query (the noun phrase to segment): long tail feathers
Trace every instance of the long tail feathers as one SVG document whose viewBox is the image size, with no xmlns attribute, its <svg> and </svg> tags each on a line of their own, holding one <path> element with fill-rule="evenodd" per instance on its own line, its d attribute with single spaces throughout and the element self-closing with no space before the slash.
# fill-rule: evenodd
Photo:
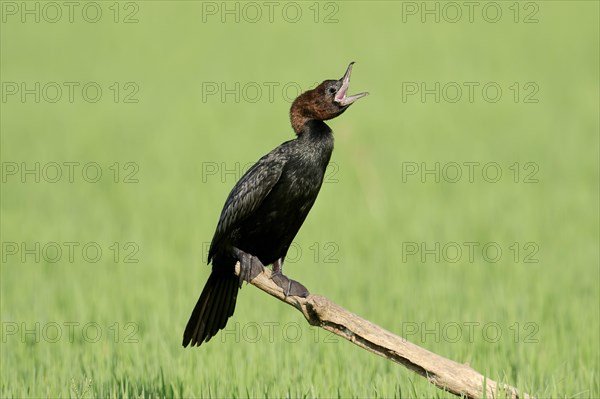
<svg viewBox="0 0 600 399">
<path fill-rule="evenodd" d="M 239 278 L 234 274 L 228 274 L 216 273 L 213 271 L 208 280 L 191 315 L 185 330 L 182 343 L 185 348 L 191 343 L 191 346 L 200 346 L 204 341 L 208 342 L 220 329 L 224 328 L 229 317 L 233 315 L 239 288 Z"/>
</svg>

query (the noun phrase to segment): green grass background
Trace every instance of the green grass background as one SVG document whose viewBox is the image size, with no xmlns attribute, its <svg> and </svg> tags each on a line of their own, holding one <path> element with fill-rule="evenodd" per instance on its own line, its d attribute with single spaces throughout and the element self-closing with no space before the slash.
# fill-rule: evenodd
<svg viewBox="0 0 600 399">
<path fill-rule="evenodd" d="M 338 2 L 337 23 L 313 23 L 312 2 L 299 3 L 304 15 L 299 23 L 287 23 L 276 11 L 273 23 L 220 22 L 218 15 L 202 23 L 202 2 L 141 1 L 134 24 L 112 23 L 111 3 L 101 3 L 105 16 L 98 24 L 85 23 L 76 12 L 74 22 L 32 23 L 10 17 L 1 25 L 1 78 L 3 82 L 99 82 L 105 96 L 94 105 L 81 100 L 37 103 L 12 97 L 1 103 L 1 162 L 98 162 L 105 172 L 100 183 L 86 183 L 77 174 L 73 183 L 22 182 L 15 176 L 2 183 L 2 242 L 98 242 L 104 251 L 99 263 L 85 262 L 78 251 L 74 262 L 37 262 L 4 253 L 1 274 L 1 313 L 2 328 L 0 397 L 444 397 L 449 396 L 400 366 L 305 325 L 299 313 L 251 287 L 243 287 L 226 335 L 220 334 L 199 349 L 183 349 L 180 342 L 184 326 L 209 273 L 204 257 L 225 198 L 237 178 L 201 175 L 208 162 L 233 166 L 254 161 L 293 134 L 287 116 L 290 104 L 277 88 L 272 103 L 265 95 L 256 103 L 202 96 L 202 83 L 296 82 L 305 90 L 317 81 L 340 77 L 349 61 L 356 61 L 350 92 L 372 92 L 331 123 L 335 133 L 335 181 L 328 181 L 295 241 L 303 254 L 285 266 L 288 274 L 312 290 L 398 334 L 415 325 L 420 329 L 408 339 L 430 350 L 473 367 L 493 379 L 505 381 L 539 397 L 599 398 L 599 215 L 598 211 L 599 5 L 592 1 L 539 1 L 538 24 L 513 23 L 509 3 L 500 2 L 504 15 L 500 23 L 486 23 L 476 11 L 474 23 L 420 22 L 417 16 L 402 22 L 402 2 Z M 402 162 L 470 162 L 499 162 L 505 174 L 497 184 L 487 183 L 477 175 L 474 182 L 402 181 Z M 498 82 L 505 91 L 499 103 L 487 103 L 478 94 L 473 102 L 402 101 L 402 82 Z M 453 263 L 412 257 L 403 262 L 402 242 L 467 242 L 498 242 L 505 252 L 498 263 L 485 262 L 480 255 Z M 539 103 L 515 103 L 507 89 L 514 82 L 537 82 Z M 114 82 L 137 82 L 139 103 L 113 102 L 107 88 Z M 110 164 L 132 162 L 140 166 L 136 184 L 113 183 Z M 514 183 L 508 167 L 516 162 L 538 164 L 537 184 Z M 513 242 L 538 244 L 537 263 L 514 262 L 508 248 Z M 109 248 L 113 242 L 138 244 L 137 263 L 113 262 Z M 82 338 L 82 325 L 97 322 L 104 334 L 96 344 Z M 457 342 L 441 333 L 445 327 L 476 323 L 471 337 L 464 328 Z M 40 330 L 53 322 L 62 327 L 62 338 L 53 343 Z M 482 325 L 499 325 L 502 336 L 495 342 L 483 334 Z M 334 244 L 337 263 L 326 262 L 326 243 Z M 64 323 L 78 323 L 72 343 Z M 39 322 L 39 332 L 24 335 L 21 327 L 32 328 Z M 13 336 L 7 333 L 15 324 L 21 330 Z M 421 334 L 425 328 L 440 333 Z M 313 243 L 322 249 L 316 257 Z"/>
</svg>

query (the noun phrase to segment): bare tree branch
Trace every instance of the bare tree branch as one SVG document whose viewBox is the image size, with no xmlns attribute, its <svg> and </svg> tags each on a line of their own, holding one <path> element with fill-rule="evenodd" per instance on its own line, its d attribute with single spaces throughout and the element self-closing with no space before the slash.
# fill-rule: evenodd
<svg viewBox="0 0 600 399">
<path fill-rule="evenodd" d="M 461 364 L 445 358 L 418 346 L 354 314 L 321 296 L 311 295 L 305 298 L 284 295 L 282 289 L 271 280 L 271 271 L 265 267 L 250 283 L 263 291 L 288 304 L 300 311 L 311 325 L 320 327 L 337 335 L 367 350 L 393 361 L 401 364 L 416 373 L 424 377 L 438 388 L 456 395 L 471 398 L 522 398 L 530 398 L 527 393 L 519 393 L 516 388 L 509 385 L 499 383 L 486 378 L 466 364 Z M 238 275 L 240 268 L 238 263 L 235 270 Z"/>
</svg>

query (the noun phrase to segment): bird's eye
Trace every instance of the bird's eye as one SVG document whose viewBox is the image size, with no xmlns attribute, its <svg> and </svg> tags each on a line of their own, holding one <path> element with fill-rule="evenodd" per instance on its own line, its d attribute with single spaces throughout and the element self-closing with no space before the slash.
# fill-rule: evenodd
<svg viewBox="0 0 600 399">
<path fill-rule="evenodd" d="M 336 91 L 335 87 L 331 87 L 328 89 L 328 93 L 331 94 L 335 94 L 336 92 Z"/>
</svg>

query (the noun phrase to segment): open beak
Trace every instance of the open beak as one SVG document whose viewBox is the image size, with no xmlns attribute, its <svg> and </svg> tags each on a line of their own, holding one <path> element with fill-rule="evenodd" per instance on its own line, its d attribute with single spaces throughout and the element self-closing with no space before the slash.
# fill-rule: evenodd
<svg viewBox="0 0 600 399">
<path fill-rule="evenodd" d="M 339 104 L 343 106 L 347 106 L 351 104 L 360 98 L 368 95 L 368 92 L 364 92 L 351 96 L 347 96 L 347 91 L 348 91 L 351 73 L 354 62 L 351 62 L 348 67 L 346 72 L 342 79 L 342 85 L 336 94 L 334 101 Z"/>
</svg>

